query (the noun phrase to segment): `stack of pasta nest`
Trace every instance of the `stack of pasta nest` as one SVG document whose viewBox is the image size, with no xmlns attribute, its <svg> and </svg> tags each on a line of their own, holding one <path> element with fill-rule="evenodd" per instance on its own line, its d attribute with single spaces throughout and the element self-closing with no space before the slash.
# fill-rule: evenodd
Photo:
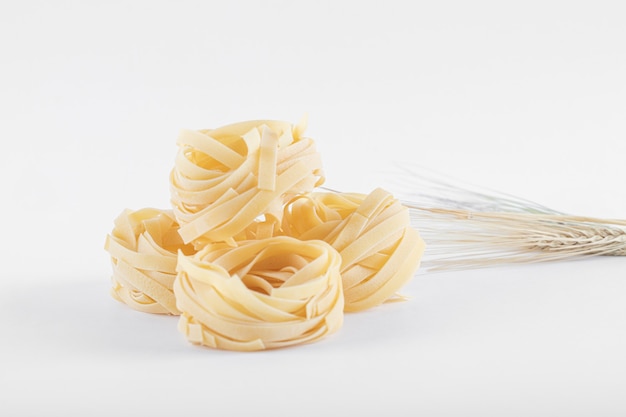
<svg viewBox="0 0 626 417">
<path fill-rule="evenodd" d="M 214 129 L 196 131 L 182 130 L 177 141 L 178 150 L 170 177 L 171 209 L 125 210 L 119 215 L 105 245 L 112 259 L 112 296 L 137 310 L 152 313 L 179 315 L 179 329 L 190 342 L 214 348 L 245 351 L 277 348 L 316 341 L 342 327 L 344 312 L 362 311 L 399 298 L 398 291 L 416 274 L 425 245 L 415 228 L 410 227 L 409 210 L 384 189 L 375 189 L 370 194 L 329 192 L 319 188 L 325 181 L 320 156 L 312 139 L 304 136 L 305 120 L 295 125 L 283 121 L 258 120 L 237 123 Z"/>
</svg>

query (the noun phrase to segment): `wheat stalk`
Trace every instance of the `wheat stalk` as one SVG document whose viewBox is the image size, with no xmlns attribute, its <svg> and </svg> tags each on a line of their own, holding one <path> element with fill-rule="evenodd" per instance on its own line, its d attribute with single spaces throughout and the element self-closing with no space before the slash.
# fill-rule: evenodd
<svg viewBox="0 0 626 417">
<path fill-rule="evenodd" d="M 404 182 L 401 188 L 411 190 L 403 200 L 404 204 L 410 208 L 412 225 L 417 228 L 427 244 L 423 265 L 426 270 L 459 269 L 482 267 L 505 264 L 553 261 L 600 255 L 626 256 L 626 220 L 599 218 L 569 215 L 532 202 L 496 191 L 479 189 L 474 186 L 453 185 L 459 181 L 450 182 L 433 175 L 424 175 L 414 171 L 406 170 L 402 175 L 395 175 L 396 182 Z"/>
</svg>

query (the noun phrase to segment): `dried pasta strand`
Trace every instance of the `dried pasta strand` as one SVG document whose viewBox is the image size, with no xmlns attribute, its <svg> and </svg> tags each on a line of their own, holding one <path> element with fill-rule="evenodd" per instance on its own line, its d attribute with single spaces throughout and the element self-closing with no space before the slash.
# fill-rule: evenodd
<svg viewBox="0 0 626 417">
<path fill-rule="evenodd" d="M 260 146 L 259 169 L 258 187 L 260 190 L 275 191 L 277 160 L 277 154 L 279 142 L 278 134 L 266 126 L 263 126 Z"/>
<path fill-rule="evenodd" d="M 178 272 L 174 287 L 178 307 L 182 313 L 179 323 L 179 329 L 190 342 L 220 349 L 247 351 L 278 348 L 315 341 L 338 330 L 342 326 L 344 301 L 340 273 L 340 256 L 331 246 L 321 241 L 303 241 L 283 235 L 262 240 L 238 242 L 238 246 L 230 247 L 223 243 L 210 244 L 191 257 L 179 253 Z"/>
</svg>

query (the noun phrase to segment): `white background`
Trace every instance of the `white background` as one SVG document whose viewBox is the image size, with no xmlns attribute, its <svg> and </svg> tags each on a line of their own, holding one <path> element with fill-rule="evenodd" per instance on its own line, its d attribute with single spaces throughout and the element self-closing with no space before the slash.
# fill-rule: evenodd
<svg viewBox="0 0 626 417">
<path fill-rule="evenodd" d="M 139 314 L 108 296 L 110 265 L 102 244 L 115 216 L 125 208 L 168 207 L 168 177 L 176 150 L 175 139 L 180 128 L 208 128 L 243 120 L 266 118 L 296 122 L 305 112 L 324 163 L 329 188 L 366 192 L 390 179 L 385 171 L 399 163 L 412 163 L 572 213 L 608 217 L 625 217 L 624 162 L 626 151 L 626 7 L 623 2 L 534 1 L 515 2 L 227 1 L 1 1 L 0 6 L 0 167 L 3 229 L 0 304 L 0 415 L 181 415 L 190 414 L 241 415 L 243 411 L 279 415 L 570 416 L 626 416 L 626 262 L 619 258 L 419 275 L 403 290 L 412 301 L 347 316 L 341 332 L 319 343 L 278 351 L 246 354 L 191 347 L 176 330 L 176 318 Z"/>
</svg>

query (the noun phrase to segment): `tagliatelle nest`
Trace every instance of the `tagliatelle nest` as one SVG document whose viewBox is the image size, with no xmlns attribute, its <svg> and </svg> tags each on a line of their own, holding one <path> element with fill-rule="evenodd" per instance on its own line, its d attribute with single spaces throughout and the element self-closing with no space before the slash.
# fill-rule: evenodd
<svg viewBox="0 0 626 417">
<path fill-rule="evenodd" d="M 179 256 L 179 275 L 174 287 L 178 306 L 182 311 L 179 328 L 191 342 L 217 348 L 235 350 L 258 350 L 276 348 L 315 341 L 338 330 L 342 325 L 344 304 L 340 271 L 341 257 L 332 247 L 321 241 L 303 241 L 283 236 L 254 241 L 243 241 L 236 248 L 221 244 L 209 245 L 192 257 Z"/>
<path fill-rule="evenodd" d="M 182 240 L 178 234 L 178 225 L 171 210 L 145 208 L 137 211 L 125 210 L 115 219 L 115 227 L 105 241 L 105 249 L 110 253 L 113 271 L 111 292 L 113 297 L 139 311 L 164 314 L 179 314 L 172 288 L 176 277 L 177 255 L 179 250 L 188 254 L 193 252 L 193 248 L 183 244 Z"/>
<path fill-rule="evenodd" d="M 409 211 L 389 193 L 381 189 L 377 189 L 368 195 L 349 193 L 317 193 L 296 197 L 286 207 L 283 223 L 284 233 L 304 240 L 317 239 L 326 241 L 339 251 L 342 260 L 341 271 L 346 302 L 345 311 L 360 311 L 379 305 L 393 297 L 396 292 L 410 280 L 418 267 L 424 248 L 424 242 L 410 225 Z"/>
<path fill-rule="evenodd" d="M 212 130 L 193 131 L 187 130 L 182 131 L 177 142 L 179 149 L 171 176 L 171 199 L 176 217 L 181 225 L 180 234 L 186 243 L 196 241 L 196 246 L 201 247 L 207 242 L 226 241 L 232 244 L 235 237 L 262 215 L 271 223 L 279 223 L 284 202 L 293 195 L 309 192 L 324 182 L 320 157 L 315 148 L 313 140 L 302 136 L 304 125 L 293 126 L 284 122 L 262 120 L 238 123 Z"/>
</svg>

